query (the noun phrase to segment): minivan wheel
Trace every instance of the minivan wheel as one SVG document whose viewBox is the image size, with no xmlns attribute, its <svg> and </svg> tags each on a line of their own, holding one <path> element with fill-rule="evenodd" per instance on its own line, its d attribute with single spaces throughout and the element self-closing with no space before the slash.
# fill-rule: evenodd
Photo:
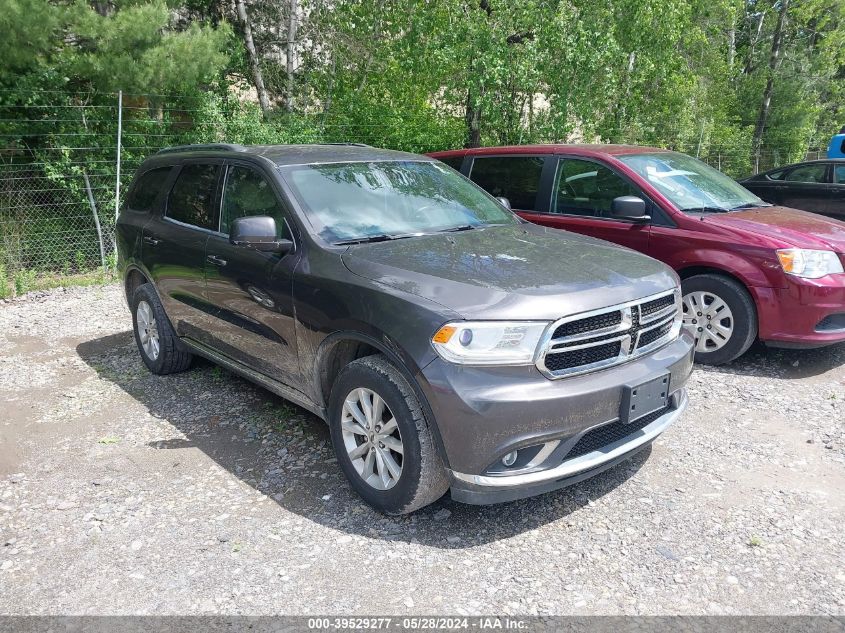
<svg viewBox="0 0 845 633">
<path fill-rule="evenodd" d="M 714 274 L 703 274 L 690 277 L 682 282 L 683 325 L 695 338 L 695 360 L 700 363 L 714 365 L 728 363 L 745 353 L 757 336 L 757 316 L 753 300 L 741 284 L 729 278 Z"/>
<path fill-rule="evenodd" d="M 380 354 L 353 361 L 340 372 L 331 390 L 329 409 L 330 433 L 338 462 L 351 485 L 362 498 L 378 510 L 390 514 L 400 514 L 412 512 L 440 498 L 448 488 L 446 473 L 421 406 L 412 389 L 400 371 Z"/>
<path fill-rule="evenodd" d="M 133 324 L 136 343 L 144 363 L 152 373 L 162 375 L 180 372 L 189 368 L 192 360 L 192 356 L 178 338 L 151 284 L 147 283 L 140 286 L 135 290 L 132 299 Z"/>
</svg>

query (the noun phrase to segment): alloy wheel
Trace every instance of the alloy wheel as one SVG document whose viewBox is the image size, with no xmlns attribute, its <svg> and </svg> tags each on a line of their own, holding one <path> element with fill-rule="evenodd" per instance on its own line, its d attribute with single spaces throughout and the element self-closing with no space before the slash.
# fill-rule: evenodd
<svg viewBox="0 0 845 633">
<path fill-rule="evenodd" d="M 154 361 L 158 358 L 160 351 L 160 343 L 159 334 L 155 317 L 150 304 L 143 300 L 138 303 L 136 314 L 138 332 L 142 347 L 145 353 L 150 360 Z"/>
<path fill-rule="evenodd" d="M 732 336 L 735 324 L 733 314 L 725 301 L 714 293 L 703 291 L 689 292 L 683 296 L 683 326 L 695 337 L 695 346 L 696 352 L 707 353 L 716 351 L 725 346 Z"/>
<path fill-rule="evenodd" d="M 357 388 L 350 392 L 345 398 L 342 410 L 341 429 L 345 450 L 356 472 L 369 485 L 378 490 L 388 490 L 397 483 L 402 473 L 404 447 L 397 423 L 388 406 L 378 394 L 368 388 Z"/>
</svg>

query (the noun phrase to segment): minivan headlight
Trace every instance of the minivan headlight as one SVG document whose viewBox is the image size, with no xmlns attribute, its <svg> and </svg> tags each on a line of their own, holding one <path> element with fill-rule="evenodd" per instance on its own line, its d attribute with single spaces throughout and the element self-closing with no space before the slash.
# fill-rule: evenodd
<svg viewBox="0 0 845 633">
<path fill-rule="evenodd" d="M 440 328 L 432 338 L 432 344 L 440 356 L 449 362 L 472 365 L 526 365 L 533 364 L 538 344 L 549 322 L 486 321 L 470 322 L 461 321 L 448 323 Z"/>
<path fill-rule="evenodd" d="M 778 259 L 782 268 L 785 273 L 806 278 L 819 278 L 829 274 L 843 273 L 843 266 L 837 254 L 833 251 L 792 248 L 776 250 Z"/>
</svg>

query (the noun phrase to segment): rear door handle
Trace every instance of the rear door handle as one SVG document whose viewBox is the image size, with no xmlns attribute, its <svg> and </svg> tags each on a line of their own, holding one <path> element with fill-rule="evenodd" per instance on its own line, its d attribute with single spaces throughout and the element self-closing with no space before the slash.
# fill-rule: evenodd
<svg viewBox="0 0 845 633">
<path fill-rule="evenodd" d="M 147 244 L 154 246 L 158 244 L 161 240 L 155 238 L 150 236 L 144 236 L 143 241 Z"/>
<path fill-rule="evenodd" d="M 215 255 L 207 255 L 207 261 L 212 264 L 218 266 L 224 266 L 227 264 L 227 260 L 221 258 Z"/>
</svg>

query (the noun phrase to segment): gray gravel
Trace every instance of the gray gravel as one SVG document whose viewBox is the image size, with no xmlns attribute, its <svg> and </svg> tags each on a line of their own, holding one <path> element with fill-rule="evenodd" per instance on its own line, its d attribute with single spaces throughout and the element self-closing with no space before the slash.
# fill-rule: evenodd
<svg viewBox="0 0 845 633">
<path fill-rule="evenodd" d="M 647 452 L 585 483 L 537 498 L 494 507 L 469 507 L 445 499 L 409 517 L 386 518 L 370 510 L 350 490 L 336 466 L 325 425 L 308 413 L 207 363 L 170 378 L 149 375 L 138 356 L 119 287 L 55 290 L 0 305 L 0 614 L 398 614 L 402 613 L 603 614 L 845 614 L 845 346 L 801 352 L 756 349 L 728 368 L 698 368 L 692 379 L 690 411 Z"/>
</svg>

